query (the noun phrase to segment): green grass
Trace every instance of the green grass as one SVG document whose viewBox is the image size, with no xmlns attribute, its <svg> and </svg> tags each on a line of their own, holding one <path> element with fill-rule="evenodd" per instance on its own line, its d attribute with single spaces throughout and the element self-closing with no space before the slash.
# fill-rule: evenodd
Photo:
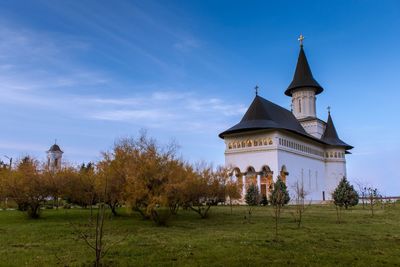
<svg viewBox="0 0 400 267">
<path fill-rule="evenodd" d="M 275 240 L 271 207 L 259 207 L 254 210 L 251 224 L 244 221 L 246 207 L 234 207 L 232 216 L 228 207 L 212 207 L 210 217 L 202 220 L 193 212 L 180 210 L 171 220 L 168 227 L 157 227 L 150 221 L 144 221 L 135 214 L 129 215 L 120 210 L 123 216 L 111 217 L 106 220 L 105 238 L 107 243 L 125 239 L 113 247 L 105 258 L 107 266 L 400 266 L 400 206 L 383 209 L 378 209 L 374 217 L 360 207 L 344 212 L 342 224 L 337 224 L 335 209 L 331 206 L 314 206 L 307 208 L 301 229 L 297 228 L 292 215 L 293 207 L 285 208 L 279 229 L 279 239 Z M 78 225 L 87 223 L 90 214 L 89 210 L 79 209 L 61 210 L 43 210 L 42 218 L 37 220 L 28 219 L 24 213 L 16 211 L 0 211 L 0 266 L 89 266 L 93 258 L 93 253 L 76 234 L 70 222 Z"/>
</svg>

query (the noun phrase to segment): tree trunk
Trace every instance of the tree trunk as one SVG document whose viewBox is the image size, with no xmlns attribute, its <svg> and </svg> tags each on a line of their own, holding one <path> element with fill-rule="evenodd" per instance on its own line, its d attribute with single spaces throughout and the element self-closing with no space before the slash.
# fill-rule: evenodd
<svg viewBox="0 0 400 267">
<path fill-rule="evenodd" d="M 109 205 L 108 206 L 110 207 L 111 211 L 114 216 L 118 216 L 118 214 L 116 210 L 118 203 L 118 202 L 113 203 L 111 202 L 107 204 Z"/>
<path fill-rule="evenodd" d="M 193 206 L 189 206 L 190 208 L 191 209 L 200 215 L 201 218 L 204 219 L 207 217 L 208 213 L 209 210 L 211 206 L 209 205 L 207 205 L 207 207 L 203 212 L 201 208 L 202 206 L 197 207 L 199 208 L 194 208 Z"/>
</svg>

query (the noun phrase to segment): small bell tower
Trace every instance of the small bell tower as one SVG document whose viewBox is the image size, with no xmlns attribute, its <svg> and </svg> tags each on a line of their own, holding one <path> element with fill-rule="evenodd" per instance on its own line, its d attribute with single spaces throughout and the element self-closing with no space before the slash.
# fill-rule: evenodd
<svg viewBox="0 0 400 267">
<path fill-rule="evenodd" d="M 61 167 L 62 156 L 64 152 L 62 151 L 57 143 L 57 141 L 55 141 L 55 142 L 50 148 L 47 152 L 48 166 L 50 170 L 55 171 L 60 169 Z"/>
<path fill-rule="evenodd" d="M 292 97 L 292 111 L 297 119 L 312 118 L 316 118 L 316 95 L 320 94 L 323 90 L 323 89 L 314 78 L 309 65 L 303 48 L 303 43 L 304 37 L 302 33 L 298 39 L 300 43 L 300 50 L 296 67 L 295 73 L 292 81 L 285 92 L 285 95 Z"/>
</svg>

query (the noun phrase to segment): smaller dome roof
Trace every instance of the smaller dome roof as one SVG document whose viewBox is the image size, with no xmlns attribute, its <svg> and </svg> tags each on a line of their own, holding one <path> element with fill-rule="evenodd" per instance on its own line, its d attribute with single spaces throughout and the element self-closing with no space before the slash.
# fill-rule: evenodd
<svg viewBox="0 0 400 267">
<path fill-rule="evenodd" d="M 354 147 L 350 145 L 349 145 L 340 139 L 335 128 L 332 118 L 329 111 L 328 116 L 328 118 L 325 130 L 321 138 L 322 141 L 331 146 L 336 146 L 343 147 L 347 150 L 351 149 Z"/>
<path fill-rule="evenodd" d="M 292 81 L 285 92 L 285 95 L 290 96 L 292 96 L 292 92 L 297 89 L 302 88 L 314 88 L 317 95 L 318 94 L 320 93 L 324 90 L 314 78 L 313 76 L 304 51 L 303 46 L 301 46 L 297 64 L 296 67 L 295 73 Z"/>
<path fill-rule="evenodd" d="M 63 153 L 63 152 L 57 144 L 53 144 L 48 151 L 49 152 L 59 152 Z"/>
</svg>

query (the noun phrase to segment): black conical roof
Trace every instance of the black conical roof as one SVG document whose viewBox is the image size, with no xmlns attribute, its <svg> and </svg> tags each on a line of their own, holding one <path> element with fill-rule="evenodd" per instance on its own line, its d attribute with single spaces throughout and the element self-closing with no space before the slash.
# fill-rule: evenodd
<svg viewBox="0 0 400 267">
<path fill-rule="evenodd" d="M 60 148 L 59 145 L 55 144 L 53 144 L 48 151 L 49 152 L 60 152 L 64 153 L 63 152 Z"/>
<path fill-rule="evenodd" d="M 328 118 L 326 126 L 324 133 L 321 138 L 321 140 L 328 144 L 328 145 L 345 147 L 347 151 L 347 149 L 352 149 L 353 147 L 349 145 L 344 142 L 339 138 L 332 119 L 330 113 L 328 114 Z"/>
<path fill-rule="evenodd" d="M 256 96 L 245 114 L 239 123 L 218 135 L 219 137 L 224 138 L 224 136 L 228 134 L 249 131 L 253 130 L 268 129 L 281 129 L 291 131 L 300 134 L 304 136 L 310 137 L 305 131 L 298 121 L 290 111 L 275 104 L 257 95 Z"/>
<path fill-rule="evenodd" d="M 301 45 L 296 68 L 295 73 L 293 79 L 291 83 L 285 92 L 285 95 L 290 96 L 292 96 L 292 91 L 296 89 L 304 87 L 315 88 L 316 90 L 316 94 L 322 93 L 323 89 L 313 77 L 311 70 L 309 65 L 304 51 L 303 46 L 302 47 Z"/>
</svg>

